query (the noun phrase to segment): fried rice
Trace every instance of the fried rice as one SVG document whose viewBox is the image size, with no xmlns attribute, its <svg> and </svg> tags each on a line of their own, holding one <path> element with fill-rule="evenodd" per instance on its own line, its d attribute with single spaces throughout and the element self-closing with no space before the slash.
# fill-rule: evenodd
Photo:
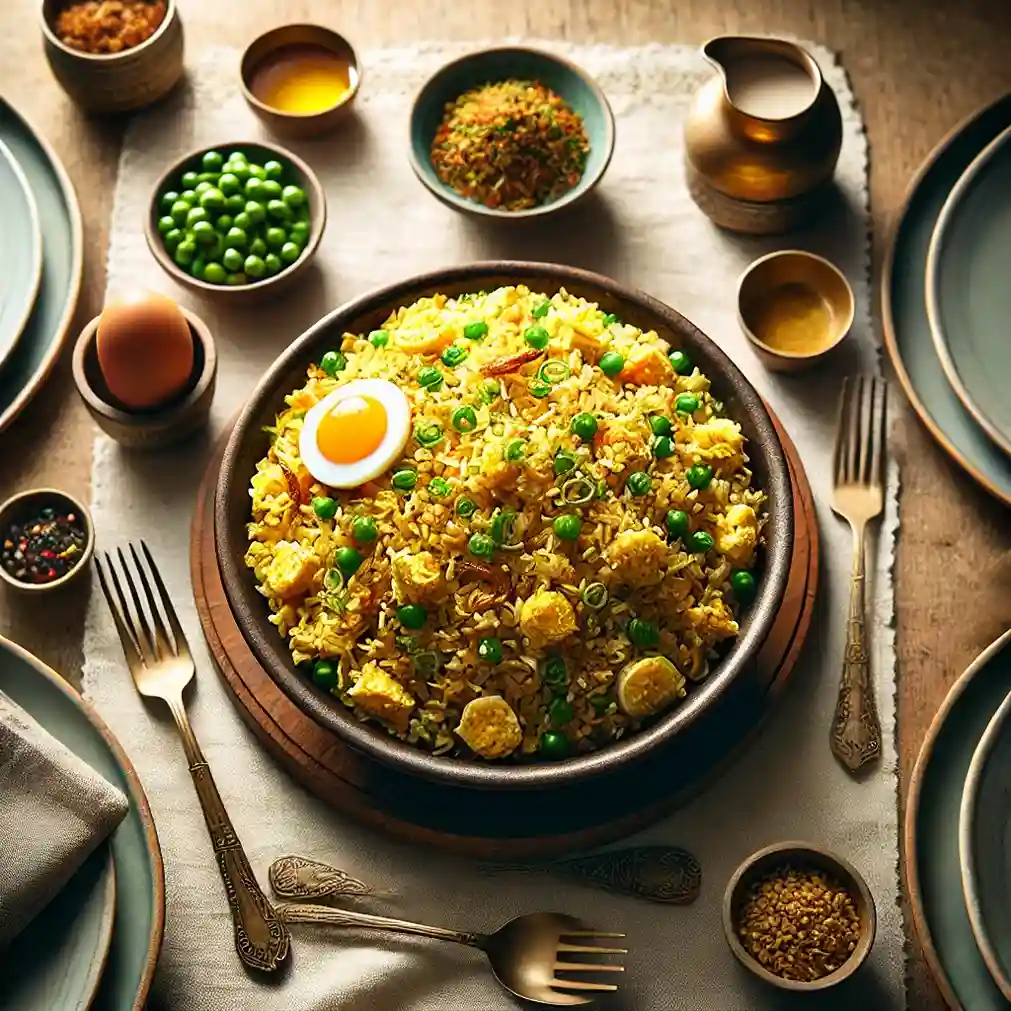
<svg viewBox="0 0 1011 1011">
<path fill-rule="evenodd" d="M 634 731 L 654 714 L 636 705 L 630 672 L 661 671 L 666 691 L 656 712 L 675 706 L 738 631 L 739 610 L 749 596 L 764 517 L 764 491 L 753 486 L 743 435 L 685 352 L 562 290 L 551 296 L 512 286 L 457 297 L 436 294 L 396 310 L 382 326 L 389 340 L 378 348 L 363 334 L 346 333 L 336 348 L 342 371 L 308 365 L 305 384 L 287 396 L 251 482 L 252 511 L 246 560 L 296 663 L 357 716 L 436 754 L 529 760 L 592 751 Z M 341 385 L 356 379 L 385 379 L 403 390 L 410 402 L 413 432 L 401 456 L 378 478 L 350 491 L 330 489 L 311 478 L 298 454 L 305 412 Z M 360 517 L 371 517 L 377 535 L 354 575 L 341 579 L 334 560 L 339 548 L 355 544 L 351 528 Z M 270 574 L 287 561 L 284 552 L 299 554 L 305 578 L 281 592 Z M 390 475 L 405 467 L 417 473 L 413 489 L 397 490 Z M 472 408 L 477 424 L 459 432 L 451 421 L 462 405 Z M 321 519 L 311 504 L 319 495 L 333 498 L 335 515 Z M 404 603 L 421 606 L 421 627 L 404 627 Z M 478 340 L 464 336 L 465 326 L 486 323 Z M 638 678 L 633 687 L 650 692 L 654 680 Z M 499 699 L 496 704 L 467 705 L 479 699 Z"/>
</svg>

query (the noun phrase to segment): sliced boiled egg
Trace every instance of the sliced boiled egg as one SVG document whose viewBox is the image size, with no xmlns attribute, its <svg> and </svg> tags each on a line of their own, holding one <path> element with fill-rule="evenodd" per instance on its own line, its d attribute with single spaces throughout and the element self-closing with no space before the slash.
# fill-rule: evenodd
<svg viewBox="0 0 1011 1011">
<path fill-rule="evenodd" d="M 299 450 L 302 461 L 314 479 L 332 488 L 344 489 L 356 487 L 382 474 L 402 452 L 410 436 L 410 405 L 404 393 L 390 381 L 377 379 L 353 380 L 323 398 L 305 416 L 300 436 Z"/>
</svg>

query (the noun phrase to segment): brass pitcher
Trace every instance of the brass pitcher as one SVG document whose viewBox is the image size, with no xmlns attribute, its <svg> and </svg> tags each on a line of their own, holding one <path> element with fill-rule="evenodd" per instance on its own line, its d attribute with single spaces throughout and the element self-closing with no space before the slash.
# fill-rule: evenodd
<svg viewBox="0 0 1011 1011">
<path fill-rule="evenodd" d="M 748 234 L 771 234 L 787 231 L 806 222 L 819 209 L 829 189 L 842 144 L 842 122 L 838 102 L 814 58 L 800 46 L 784 40 L 749 36 L 724 36 L 711 39 L 702 48 L 703 55 L 720 72 L 698 89 L 685 124 L 685 167 L 690 194 L 703 211 L 719 226 Z"/>
</svg>

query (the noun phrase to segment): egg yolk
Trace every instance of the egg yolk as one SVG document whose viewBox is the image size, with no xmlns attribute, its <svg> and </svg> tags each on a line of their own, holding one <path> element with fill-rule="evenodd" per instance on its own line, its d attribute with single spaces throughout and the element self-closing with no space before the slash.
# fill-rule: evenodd
<svg viewBox="0 0 1011 1011">
<path fill-rule="evenodd" d="M 387 430 L 387 414 L 381 402 L 369 396 L 354 396 L 340 401 L 320 420 L 316 439 L 319 450 L 328 461 L 338 464 L 347 464 L 359 462 L 375 452 L 382 442 Z"/>
</svg>

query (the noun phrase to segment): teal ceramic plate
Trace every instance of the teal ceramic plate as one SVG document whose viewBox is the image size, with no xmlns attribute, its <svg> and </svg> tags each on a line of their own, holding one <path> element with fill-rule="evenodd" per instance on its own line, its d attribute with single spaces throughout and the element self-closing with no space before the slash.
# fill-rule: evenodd
<svg viewBox="0 0 1011 1011">
<path fill-rule="evenodd" d="M 984 148 L 956 184 L 940 213 L 930 246 L 927 263 L 927 310 L 939 359 L 958 397 L 984 430 L 1005 453 L 1011 455 L 1011 401 L 1007 396 L 1006 378 L 1011 374 L 1011 342 L 1008 327 L 1011 316 L 1011 143 L 1011 127 Z"/>
<path fill-rule="evenodd" d="M 100 982 L 113 934 L 115 907 L 115 873 L 111 847 L 103 843 L 53 900 L 15 939 L 0 955 L 0 978 L 3 982 L 0 1007 L 28 1011 L 50 1011 L 54 1009 L 84 1011 L 91 1006 Z"/>
<path fill-rule="evenodd" d="M 615 138 L 614 117 L 603 91 L 583 70 L 565 59 L 539 50 L 522 47 L 502 47 L 475 52 L 447 64 L 427 81 L 414 101 L 410 119 L 410 160 L 414 172 L 433 194 L 449 206 L 472 214 L 501 219 L 516 219 L 538 217 L 571 205 L 591 191 L 600 181 L 612 157 Z M 582 119 L 589 139 L 590 151 L 584 172 L 578 184 L 554 202 L 518 211 L 494 209 L 463 197 L 439 178 L 431 164 L 430 149 L 448 104 L 468 90 L 492 82 L 500 82 L 508 79 L 535 80 L 552 90 L 568 103 Z"/>
<path fill-rule="evenodd" d="M 1011 505 L 1011 459 L 996 446 L 965 409 L 949 383 L 934 345 L 926 307 L 926 263 L 931 237 L 945 201 L 962 174 L 984 148 L 1011 125 L 1011 93 L 981 111 L 957 128 L 930 156 L 914 180 L 885 262 L 882 284 L 882 312 L 886 346 L 899 379 L 915 410 L 942 447 L 974 480 L 1003 501 Z"/>
<path fill-rule="evenodd" d="M 36 201 L 28 181 L 7 146 L 0 140 L 0 221 L 4 222 L 0 246 L 0 368 L 11 354 L 26 324 L 37 296 L 42 274 L 42 237 Z"/>
<path fill-rule="evenodd" d="M 147 997 L 161 945 L 164 925 L 164 873 L 158 840 L 147 799 L 132 764 L 94 710 L 51 669 L 17 645 L 0 636 L 0 688 L 53 735 L 129 796 L 130 812 L 110 839 L 116 878 L 115 924 L 106 966 L 92 1011 L 142 1011 Z M 46 1001 L 40 1004 L 16 1004 L 17 1011 L 82 1011 L 69 994 L 67 1002 Z M 0 1008 L 6 1008 L 4 991 L 0 988 Z"/>
<path fill-rule="evenodd" d="M 966 1011 L 1007 1011 L 1008 1003 L 999 991 L 978 949 L 963 896 L 959 854 L 959 817 L 964 787 L 974 753 L 990 721 L 1011 690 L 1011 632 L 1007 632 L 982 653 L 952 687 L 932 723 L 917 759 L 907 800 L 905 820 L 905 872 L 914 927 L 930 969 L 949 1007 Z"/>
<path fill-rule="evenodd" d="M 1011 1002 L 1011 719 L 1011 697 L 1010 693 L 1003 701 L 984 733 L 972 759 L 963 792 L 959 825 L 959 846 L 963 891 L 971 925 L 982 956 L 994 980 L 1006 998 Z"/>
<path fill-rule="evenodd" d="M 75 193 L 63 167 L 49 146 L 5 99 L 0 98 L 0 139 L 9 149 L 28 182 L 36 203 L 42 236 L 42 277 L 32 313 L 13 352 L 0 370 L 0 431 L 11 423 L 44 382 L 55 363 L 72 321 L 81 283 L 83 256 L 81 217 Z M 6 241 L 5 224 L 0 205 L 0 246 Z"/>
</svg>

